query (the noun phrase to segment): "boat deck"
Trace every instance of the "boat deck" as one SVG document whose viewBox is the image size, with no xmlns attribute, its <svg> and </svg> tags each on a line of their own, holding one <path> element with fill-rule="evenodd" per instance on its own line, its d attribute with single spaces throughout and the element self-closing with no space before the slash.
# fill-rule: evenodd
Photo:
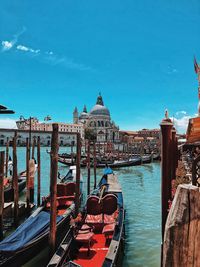
<svg viewBox="0 0 200 267">
<path fill-rule="evenodd" d="M 101 267 L 105 259 L 105 257 L 108 251 L 109 246 L 109 242 L 106 242 L 106 240 L 104 234 L 99 233 L 97 234 L 95 233 L 92 239 L 91 245 L 90 248 L 90 252 L 88 256 L 88 250 L 87 246 L 83 245 L 79 250 L 77 257 L 74 261 L 77 265 L 78 264 L 83 267 Z"/>
</svg>

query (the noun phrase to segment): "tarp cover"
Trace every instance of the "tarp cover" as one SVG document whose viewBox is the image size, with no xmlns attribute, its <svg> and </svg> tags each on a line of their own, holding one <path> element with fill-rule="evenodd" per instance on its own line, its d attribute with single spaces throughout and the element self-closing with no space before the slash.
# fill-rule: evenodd
<svg viewBox="0 0 200 267">
<path fill-rule="evenodd" d="M 104 170 L 104 175 L 112 174 L 113 172 L 113 171 L 110 167 L 106 167 Z"/>
<path fill-rule="evenodd" d="M 15 251 L 20 249 L 25 245 L 38 236 L 44 231 L 47 230 L 48 227 L 50 223 L 50 214 L 46 212 L 42 211 L 37 215 L 35 217 L 31 216 L 22 224 L 10 235 L 3 240 L 0 244 L 0 251 Z M 62 218 L 62 216 L 57 216 L 57 222 L 59 222 Z"/>
</svg>

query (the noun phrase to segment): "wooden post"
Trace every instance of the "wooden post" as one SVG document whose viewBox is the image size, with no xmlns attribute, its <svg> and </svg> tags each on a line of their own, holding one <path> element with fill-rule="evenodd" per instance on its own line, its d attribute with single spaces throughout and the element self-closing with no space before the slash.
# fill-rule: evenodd
<svg viewBox="0 0 200 267">
<path fill-rule="evenodd" d="M 88 172 L 87 181 L 87 195 L 91 194 L 90 193 L 90 140 L 88 140 L 88 144 L 87 155 L 87 168 Z"/>
<path fill-rule="evenodd" d="M 32 122 L 32 118 L 30 116 L 29 121 L 29 151 L 30 149 L 31 150 L 32 136 L 31 138 L 32 130 L 32 124 L 31 126 Z M 30 158 L 30 151 L 29 152 L 29 160 Z"/>
<path fill-rule="evenodd" d="M 5 177 L 8 177 L 8 168 L 9 154 L 9 138 L 7 138 L 6 149 L 6 162 L 5 173 Z"/>
<path fill-rule="evenodd" d="M 53 128 L 51 144 L 51 161 L 50 180 L 50 229 L 49 240 L 50 252 L 50 256 L 54 255 L 55 250 L 56 240 L 56 220 L 57 214 L 56 216 L 57 209 L 56 205 L 57 189 L 57 185 L 58 165 L 58 124 L 54 123 L 52 124 Z"/>
<path fill-rule="evenodd" d="M 4 201 L 4 163 L 5 153 L 6 152 L 2 151 L 0 153 L 0 240 L 4 239 L 3 238 L 3 217 Z"/>
<path fill-rule="evenodd" d="M 38 136 L 37 141 L 37 165 L 38 163 L 37 170 L 37 206 L 40 206 L 40 198 L 41 182 L 41 168 L 40 164 L 41 166 L 40 157 L 40 136 Z"/>
<path fill-rule="evenodd" d="M 171 158 L 171 179 L 175 179 L 176 175 L 176 160 L 177 156 L 176 155 L 177 151 L 176 144 L 176 131 L 174 127 L 173 126 L 172 131 L 171 147 L 171 154 L 170 152 Z"/>
<path fill-rule="evenodd" d="M 165 225 L 168 213 L 169 204 L 168 202 L 170 198 L 171 194 L 171 171 L 170 166 L 171 168 L 170 159 L 170 152 L 171 134 L 171 130 L 173 125 L 170 119 L 166 118 L 167 119 L 163 119 L 160 125 L 161 127 L 162 143 L 161 147 L 162 151 L 161 170 L 161 200 L 162 206 L 161 204 L 162 209 L 161 222 L 161 231 L 162 235 L 161 252 L 161 267 L 162 265 L 162 248 L 164 236 Z"/>
<path fill-rule="evenodd" d="M 81 153 L 81 138 L 80 133 L 77 133 L 77 137 L 76 152 L 76 183 L 75 206 L 75 212 L 77 216 L 78 212 L 80 204 L 80 169 Z"/>
<path fill-rule="evenodd" d="M 194 186 L 190 184 L 180 184 L 177 189 L 174 200 L 170 209 L 165 228 L 165 232 L 163 246 L 163 262 L 162 267 L 167 267 L 171 266 L 176 267 L 196 267 L 200 266 L 200 255 L 199 251 L 200 243 L 200 233 L 199 229 L 200 221 L 200 196 L 199 187 Z"/>
<path fill-rule="evenodd" d="M 32 157 L 30 158 L 34 159 L 34 155 L 36 142 L 35 136 L 33 139 L 32 152 Z"/>
<path fill-rule="evenodd" d="M 29 179 L 30 181 L 29 177 L 30 179 L 29 163 L 30 155 L 30 146 L 29 148 L 30 143 L 28 138 L 26 138 L 26 200 L 27 208 L 27 212 L 29 212 L 30 208 L 30 190 L 29 186 L 30 184 Z"/>
<path fill-rule="evenodd" d="M 94 190 L 96 187 L 96 144 L 94 141 L 93 146 L 93 157 L 94 171 Z"/>
<path fill-rule="evenodd" d="M 19 199 L 18 186 L 18 179 L 17 162 L 17 152 L 16 148 L 17 142 L 17 131 L 15 131 L 15 134 L 13 140 L 13 180 L 14 198 L 14 224 L 16 228 L 18 225 L 19 205 L 18 207 L 18 204 Z"/>
</svg>

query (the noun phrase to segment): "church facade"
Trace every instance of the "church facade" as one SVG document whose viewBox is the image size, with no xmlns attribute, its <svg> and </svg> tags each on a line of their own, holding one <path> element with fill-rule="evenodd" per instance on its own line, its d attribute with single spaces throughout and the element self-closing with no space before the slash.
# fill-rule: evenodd
<svg viewBox="0 0 200 267">
<path fill-rule="evenodd" d="M 100 94 L 97 98 L 96 105 L 94 105 L 90 112 L 87 112 L 87 110 L 86 106 L 84 106 L 83 111 L 79 115 L 78 110 L 76 106 L 73 113 L 73 122 L 77 124 L 82 124 L 84 127 L 84 129 L 90 130 L 96 137 L 97 142 L 118 142 L 119 140 L 119 127 L 115 125 L 115 124 L 111 119 L 110 112 L 106 106 L 104 104 L 102 96 Z"/>
</svg>

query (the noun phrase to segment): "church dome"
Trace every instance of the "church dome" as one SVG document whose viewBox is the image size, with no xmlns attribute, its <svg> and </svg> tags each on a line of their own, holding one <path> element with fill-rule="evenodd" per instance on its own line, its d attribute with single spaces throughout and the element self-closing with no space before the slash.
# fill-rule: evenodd
<svg viewBox="0 0 200 267">
<path fill-rule="evenodd" d="M 96 104 L 92 109 L 90 113 L 90 115 L 101 115 L 110 116 L 110 113 L 108 109 L 104 106 L 103 106 Z"/>
<path fill-rule="evenodd" d="M 84 119 L 88 119 L 89 118 L 89 114 L 87 113 L 87 109 L 85 104 L 83 110 L 84 111 L 80 114 L 79 118 L 80 120 Z"/>
<path fill-rule="evenodd" d="M 94 115 L 97 116 L 95 115 L 99 116 L 97 115 L 109 116 L 110 118 L 110 113 L 108 109 L 104 106 L 103 100 L 101 95 L 99 95 L 97 99 L 96 105 L 94 106 L 90 112 L 90 115 Z"/>
</svg>

